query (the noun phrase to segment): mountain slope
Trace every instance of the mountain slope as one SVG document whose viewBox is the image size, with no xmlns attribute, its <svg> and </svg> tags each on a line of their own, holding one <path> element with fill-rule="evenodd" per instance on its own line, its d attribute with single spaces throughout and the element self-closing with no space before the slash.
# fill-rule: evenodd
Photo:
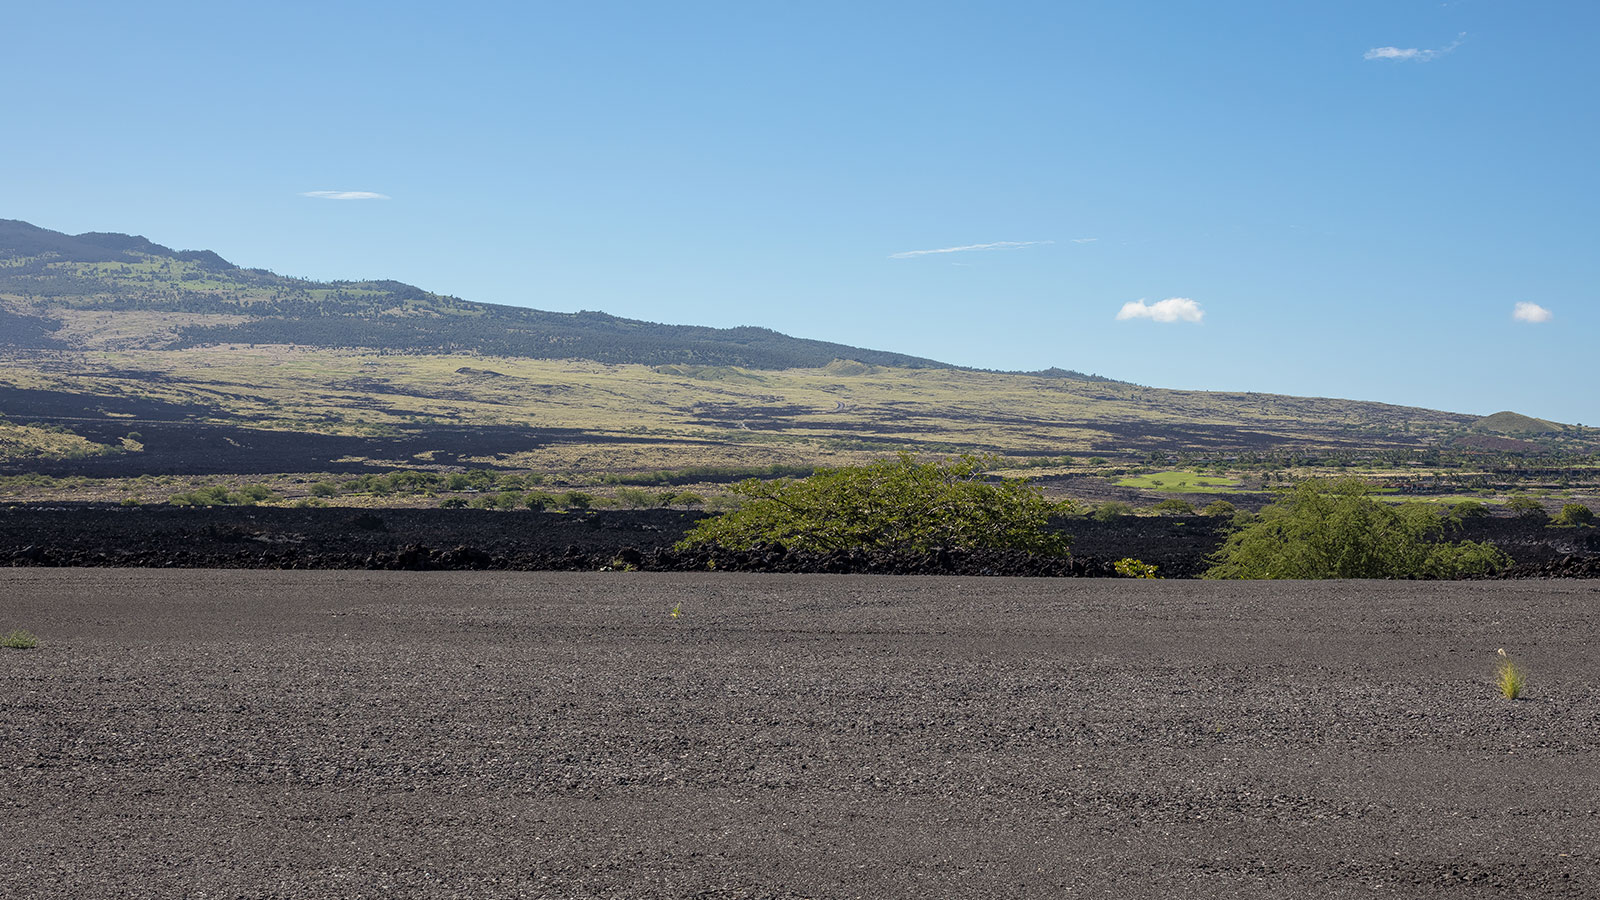
<svg viewBox="0 0 1600 900">
<path fill-rule="evenodd" d="M 946 364 L 909 355 L 790 337 L 763 327 L 717 328 L 649 323 L 595 312 L 561 313 L 464 301 L 393 281 L 314 282 L 236 266 L 211 251 L 176 251 L 138 236 L 98 233 L 67 235 L 14 220 L 0 220 L 0 347 L 42 349 L 175 349 L 213 344 L 291 344 L 309 347 L 360 347 L 411 353 L 473 353 L 539 359 L 579 358 L 614 363 L 714 365 L 769 369 L 818 367 L 840 358 L 881 366 L 945 368 Z M 136 315 L 143 328 L 113 327 Z"/>
<path fill-rule="evenodd" d="M 1481 431 L 1505 420 L 1377 403 L 1264 394 L 1163 390 L 1053 369 L 1035 373 L 984 372 L 900 354 L 797 339 L 762 328 L 717 329 L 653 324 L 589 312 L 568 314 L 472 303 L 392 281 L 311 282 L 238 266 L 209 251 L 176 251 L 136 236 L 95 233 L 73 236 L 0 219 L 0 475 L 48 472 L 61 475 L 177 476 L 483 466 L 587 477 L 662 469 L 796 467 L 864 461 L 899 451 L 933 454 L 975 451 L 1002 455 L 1033 472 L 1070 454 L 1097 468 L 1189 461 L 1225 465 L 1411 468 L 1596 450 L 1594 431 L 1563 426 L 1513 439 Z"/>
</svg>

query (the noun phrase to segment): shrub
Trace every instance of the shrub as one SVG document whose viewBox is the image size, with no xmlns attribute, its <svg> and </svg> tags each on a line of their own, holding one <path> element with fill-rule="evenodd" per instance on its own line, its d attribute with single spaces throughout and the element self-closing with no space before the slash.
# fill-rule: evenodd
<svg viewBox="0 0 1600 900">
<path fill-rule="evenodd" d="M 1124 517 L 1133 515 L 1134 511 L 1131 505 L 1117 501 L 1110 501 L 1097 506 L 1091 515 L 1096 521 L 1109 522 Z"/>
<path fill-rule="evenodd" d="M 1182 499 L 1170 498 L 1158 502 L 1152 507 L 1152 511 L 1159 515 L 1194 515 L 1194 510 L 1192 505 Z"/>
<path fill-rule="evenodd" d="M 339 493 L 338 487 L 330 482 L 322 481 L 311 484 L 309 490 L 312 496 L 324 498 L 335 496 Z"/>
<path fill-rule="evenodd" d="M 1066 555 L 1068 538 L 1045 528 L 1050 517 L 1066 508 L 1045 499 L 1041 489 L 1022 480 L 990 480 L 983 471 L 993 460 L 967 456 L 941 462 L 920 463 L 908 454 L 863 465 L 819 470 L 809 478 L 771 481 L 745 480 L 731 489 L 743 502 L 738 510 L 699 523 L 678 546 L 716 545 L 739 550 L 761 544 L 778 544 L 799 550 L 882 549 L 920 552 L 933 549 L 1012 549 Z"/>
<path fill-rule="evenodd" d="M 1121 559 L 1113 563 L 1113 569 L 1121 577 L 1153 579 L 1157 578 L 1158 566 L 1130 557 Z"/>
<path fill-rule="evenodd" d="M 530 491 L 524 499 L 524 504 L 528 509 L 539 510 L 550 508 L 556 504 L 556 497 L 548 492 L 540 491 Z"/>
<path fill-rule="evenodd" d="M 239 502 L 245 505 L 251 505 L 271 499 L 274 495 L 271 490 L 261 485 L 246 485 L 238 490 Z"/>
<path fill-rule="evenodd" d="M 1526 671 L 1507 655 L 1503 648 L 1497 651 L 1502 660 L 1497 673 L 1497 683 L 1501 695 L 1507 699 L 1514 700 L 1518 699 L 1526 690 L 1527 682 Z"/>
<path fill-rule="evenodd" d="M 737 510 L 743 504 L 738 496 L 730 494 L 717 494 L 705 499 L 705 508 L 710 511 L 723 513 Z"/>
<path fill-rule="evenodd" d="M 631 509 L 637 509 L 653 505 L 650 495 L 642 489 L 633 487 L 623 487 L 617 489 L 614 496 L 619 503 Z"/>
<path fill-rule="evenodd" d="M 594 505 L 595 497 L 585 493 L 573 490 L 559 495 L 557 499 L 558 505 L 564 508 L 580 509 L 587 509 Z"/>
<path fill-rule="evenodd" d="M 445 509 L 451 509 L 466 508 L 469 502 L 465 498 L 457 496 L 453 496 L 444 499 L 439 503 L 439 507 Z"/>
<path fill-rule="evenodd" d="M 32 649 L 37 647 L 38 643 L 37 638 L 29 632 L 18 630 L 14 630 L 0 638 L 0 648 L 9 649 Z"/>
<path fill-rule="evenodd" d="M 1451 516 L 1458 520 L 1482 518 L 1489 515 L 1488 507 L 1479 501 L 1471 500 L 1464 500 L 1454 504 L 1449 508 Z"/>
<path fill-rule="evenodd" d="M 1586 506 L 1576 503 L 1566 503 L 1552 521 L 1552 525 L 1559 527 L 1592 527 L 1596 518 L 1595 513 Z"/>
<path fill-rule="evenodd" d="M 1436 511 L 1423 504 L 1387 505 L 1368 497 L 1370 486 L 1353 478 L 1333 481 L 1312 480 L 1301 483 L 1232 534 L 1214 557 L 1205 578 L 1285 579 L 1453 577 L 1496 572 L 1510 565 L 1510 558 L 1493 546 L 1476 542 L 1436 543 L 1445 525 Z"/>
<path fill-rule="evenodd" d="M 1536 519 L 1541 519 L 1546 517 L 1542 503 L 1534 497 L 1524 494 L 1520 494 L 1507 499 L 1506 508 L 1521 518 Z"/>
<path fill-rule="evenodd" d="M 1224 517 L 1231 517 L 1235 515 L 1237 511 L 1236 506 L 1230 502 L 1225 500 L 1216 500 L 1206 506 L 1200 513 L 1205 516 Z"/>
</svg>

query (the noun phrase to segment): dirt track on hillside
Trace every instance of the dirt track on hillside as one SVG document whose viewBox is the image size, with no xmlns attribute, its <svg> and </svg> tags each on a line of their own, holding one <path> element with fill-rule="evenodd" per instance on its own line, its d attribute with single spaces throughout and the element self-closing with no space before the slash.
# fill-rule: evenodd
<svg viewBox="0 0 1600 900">
<path fill-rule="evenodd" d="M 42 645 L 0 656 L 0 897 L 456 897 L 1600 897 L 1600 585 L 1593 583 L 1232 583 L 732 575 L 74 570 L 0 570 L 0 632 L 26 627 Z M 1491 685 L 1497 646 L 1519 655 L 1532 673 L 1529 697 L 1509 703 Z"/>
</svg>

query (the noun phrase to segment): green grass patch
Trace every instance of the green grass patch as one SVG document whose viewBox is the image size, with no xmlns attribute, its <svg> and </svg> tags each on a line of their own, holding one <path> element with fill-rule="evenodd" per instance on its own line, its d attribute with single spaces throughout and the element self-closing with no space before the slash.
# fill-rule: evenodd
<svg viewBox="0 0 1600 900">
<path fill-rule="evenodd" d="M 1229 478 L 1186 471 L 1167 471 L 1126 477 L 1116 482 L 1116 486 L 1166 493 L 1229 493 L 1241 491 L 1238 482 Z"/>
<path fill-rule="evenodd" d="M 1525 691 L 1527 686 L 1527 672 L 1507 655 L 1503 648 L 1497 652 L 1501 659 L 1497 674 L 1497 686 L 1502 696 L 1510 700 L 1519 699 Z"/>
<path fill-rule="evenodd" d="M 14 630 L 0 638 L 0 648 L 9 649 L 32 649 L 38 646 L 38 640 L 33 634 L 20 630 Z"/>
</svg>

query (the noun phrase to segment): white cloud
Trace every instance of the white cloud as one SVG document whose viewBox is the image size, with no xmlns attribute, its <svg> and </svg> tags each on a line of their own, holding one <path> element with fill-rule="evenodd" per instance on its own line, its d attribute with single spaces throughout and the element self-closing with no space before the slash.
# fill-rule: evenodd
<svg viewBox="0 0 1600 900">
<path fill-rule="evenodd" d="M 1090 238 L 1079 238 L 1070 240 L 1073 243 L 1082 244 L 1095 242 L 1100 239 L 1092 237 Z"/>
<path fill-rule="evenodd" d="M 390 200 L 389 196 L 380 193 L 361 191 L 308 191 L 301 194 L 302 196 L 321 199 L 340 200 Z"/>
<path fill-rule="evenodd" d="M 1530 323 L 1541 323 L 1546 322 L 1553 318 L 1553 312 L 1537 304 L 1530 302 L 1517 302 L 1514 307 L 1512 315 L 1515 320 Z"/>
<path fill-rule="evenodd" d="M 927 255 L 974 251 L 983 251 L 1005 249 L 1017 249 L 1033 246 L 1053 244 L 1055 241 L 1003 241 L 983 244 L 977 244 L 935 249 L 906 251 L 892 254 L 888 258 L 895 259 L 901 259 L 918 257 Z"/>
<path fill-rule="evenodd" d="M 1199 303 L 1189 298 L 1168 298 L 1149 305 L 1143 299 L 1124 304 L 1116 317 L 1119 320 L 1147 318 L 1156 322 L 1167 323 L 1180 321 L 1198 323 L 1202 321 L 1204 313 Z"/>
<path fill-rule="evenodd" d="M 1461 45 L 1466 35 L 1462 33 L 1455 41 L 1444 47 L 1437 49 L 1400 48 L 1392 46 L 1378 47 L 1366 51 L 1363 58 L 1367 60 L 1389 60 L 1423 62 L 1428 62 L 1451 52 Z"/>
</svg>

